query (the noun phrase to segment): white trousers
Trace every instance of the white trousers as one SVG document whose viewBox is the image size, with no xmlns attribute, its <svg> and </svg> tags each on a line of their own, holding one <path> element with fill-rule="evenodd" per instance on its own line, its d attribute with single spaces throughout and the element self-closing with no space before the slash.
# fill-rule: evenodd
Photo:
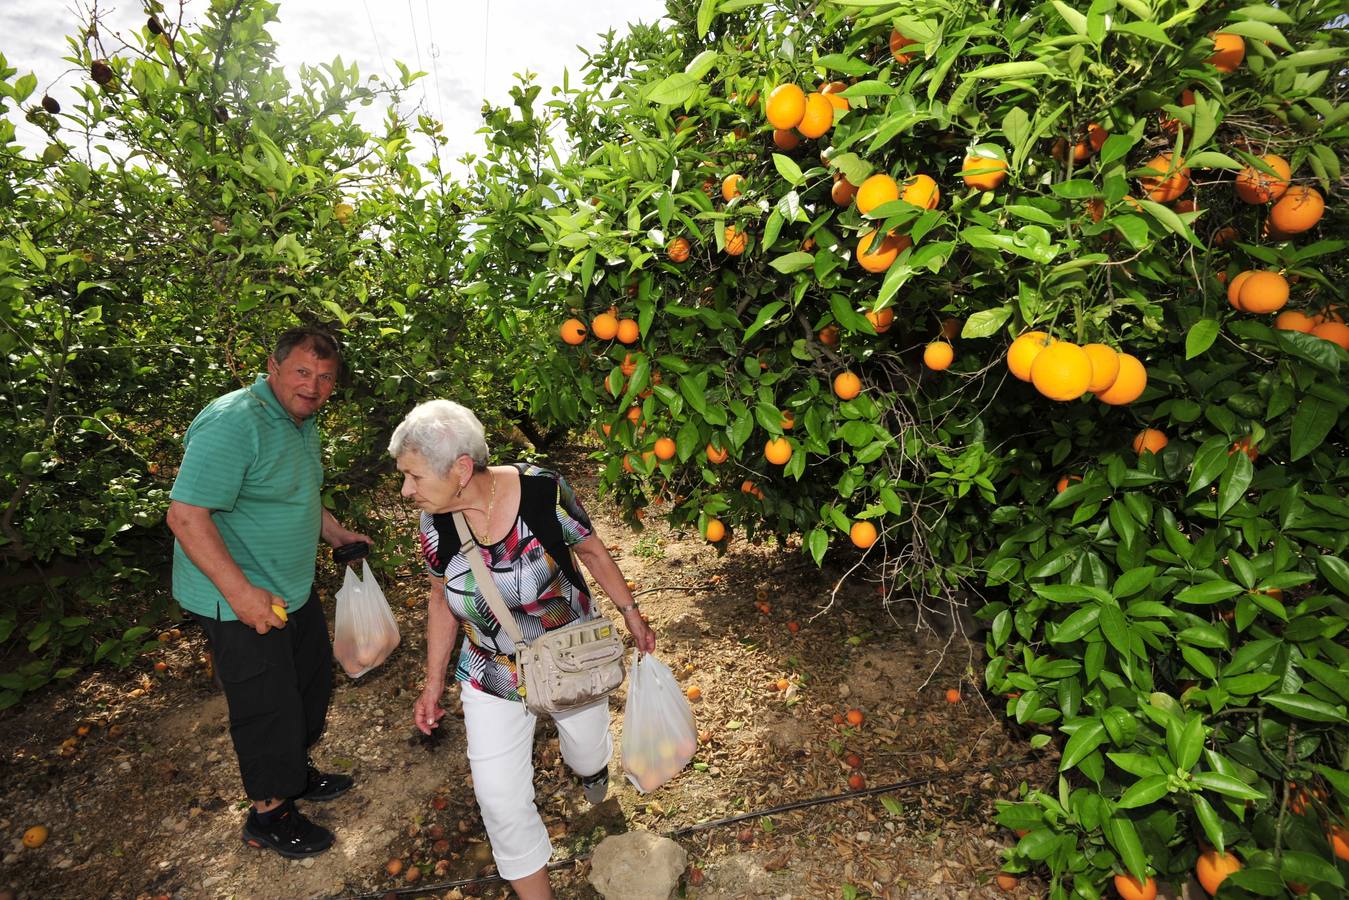
<svg viewBox="0 0 1349 900">
<path fill-rule="evenodd" d="M 547 865 L 553 850 L 546 828 L 535 804 L 533 745 L 537 717 L 520 702 L 500 699 L 460 682 L 460 690 L 467 741 L 467 752 L 476 797 L 500 876 L 510 881 L 532 874 Z M 608 698 L 553 716 L 558 729 L 560 749 L 564 761 L 577 775 L 587 776 L 606 768 L 613 754 Z"/>
</svg>

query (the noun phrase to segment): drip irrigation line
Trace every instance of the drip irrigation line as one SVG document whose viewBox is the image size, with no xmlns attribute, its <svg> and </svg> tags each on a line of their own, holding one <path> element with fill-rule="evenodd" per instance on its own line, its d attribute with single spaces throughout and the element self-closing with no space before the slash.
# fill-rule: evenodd
<svg viewBox="0 0 1349 900">
<path fill-rule="evenodd" d="M 674 839 L 714 828 L 791 811 L 919 787 L 976 774 L 989 773 L 1035 762 L 1039 758 L 1034 755 L 1027 755 L 1013 760 L 1001 761 L 951 772 L 932 774 L 862 789 L 790 802 L 776 806 L 705 822 L 666 832 L 663 836 Z M 403 887 L 352 895 L 341 895 L 333 900 L 373 900 L 393 896 L 407 896 L 431 893 L 472 885 L 505 881 L 498 873 L 470 878 Z M 592 854 L 588 852 L 546 865 L 546 870 L 551 871 L 566 868 L 590 858 Z"/>
</svg>

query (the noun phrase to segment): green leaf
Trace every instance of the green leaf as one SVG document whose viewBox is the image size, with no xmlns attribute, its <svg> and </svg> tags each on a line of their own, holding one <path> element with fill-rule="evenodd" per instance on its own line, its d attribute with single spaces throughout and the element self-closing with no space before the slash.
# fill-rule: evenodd
<svg viewBox="0 0 1349 900">
<path fill-rule="evenodd" d="M 697 55 L 684 69 L 685 73 L 700 80 L 706 76 L 715 65 L 719 57 L 718 51 L 706 50 Z"/>
<path fill-rule="evenodd" d="M 808 535 L 806 541 L 808 549 L 816 565 L 820 565 L 829 543 L 829 538 L 824 528 L 816 526 Z"/>
<path fill-rule="evenodd" d="M 699 83 L 698 79 L 685 72 L 678 72 L 670 75 L 650 88 L 647 94 L 647 101 L 666 106 L 678 106 L 688 101 L 693 95 Z M 716 0 L 704 0 L 704 4 L 712 3 Z"/>
<path fill-rule="evenodd" d="M 1223 853 L 1225 847 L 1222 823 L 1210 802 L 1199 794 L 1193 794 L 1191 797 L 1195 813 L 1211 845 Z"/>
<path fill-rule="evenodd" d="M 1111 27 L 1111 31 L 1128 33 L 1165 46 L 1176 47 L 1177 45 L 1168 38 L 1164 30 L 1155 23 L 1147 21 L 1114 22 Z"/>
<path fill-rule="evenodd" d="M 961 331 L 961 338 L 980 338 L 989 336 L 997 332 L 1013 313 L 1013 308 L 1009 305 L 1002 307 L 980 311 L 971 315 L 964 324 Z"/>
<path fill-rule="evenodd" d="M 1244 452 L 1231 453 L 1219 484 L 1217 514 L 1220 517 L 1226 514 L 1245 494 L 1254 476 L 1253 463 Z"/>
<path fill-rule="evenodd" d="M 1191 775 L 1193 783 L 1205 789 L 1227 796 L 1242 800 L 1263 800 L 1266 796 L 1264 792 L 1255 789 L 1236 777 L 1216 772 L 1198 772 Z"/>
<path fill-rule="evenodd" d="M 1290 440 L 1290 461 L 1296 461 L 1319 447 L 1334 426 L 1338 418 L 1338 411 L 1334 404 L 1315 396 L 1308 396 L 1299 405 L 1293 419 Z"/>
<path fill-rule="evenodd" d="M 815 257 L 810 253 L 798 251 L 782 255 L 770 261 L 769 265 L 776 270 L 784 274 L 789 274 L 809 268 L 814 264 Z"/>
<path fill-rule="evenodd" d="M 772 159 L 776 169 L 783 179 L 794 186 L 800 186 L 804 181 L 803 173 L 798 164 L 790 158 L 780 153 L 773 153 Z"/>
<path fill-rule="evenodd" d="M 1154 579 L 1158 570 L 1156 566 L 1146 566 L 1127 570 L 1116 581 L 1110 592 L 1117 598 L 1126 598 L 1138 593 L 1147 587 Z"/>
<path fill-rule="evenodd" d="M 705 38 L 717 13 L 718 0 L 701 0 L 696 17 L 696 25 L 699 39 Z"/>
<path fill-rule="evenodd" d="M 1214 580 L 1188 587 L 1181 591 L 1175 596 L 1175 600 L 1180 603 L 1199 604 L 1215 604 L 1245 591 L 1241 586 L 1225 580 Z"/>
<path fill-rule="evenodd" d="M 1098 748 L 1107 738 L 1105 726 L 1100 720 L 1089 720 L 1071 736 L 1065 746 L 1058 771 L 1066 771 L 1076 766 L 1087 756 Z"/>
<path fill-rule="evenodd" d="M 1192 493 L 1206 487 L 1219 477 L 1227 467 L 1230 447 L 1230 442 L 1226 436 L 1219 435 L 1210 438 L 1196 451 L 1193 462 L 1191 475 L 1187 488 L 1187 493 Z"/>
<path fill-rule="evenodd" d="M 1217 168 L 1235 170 L 1240 170 L 1244 168 L 1243 164 L 1227 155 L 1216 151 L 1202 151 L 1186 158 L 1186 166 L 1192 169 L 1205 168 Z"/>
<path fill-rule="evenodd" d="M 1270 23 L 1249 20 L 1247 21 L 1226 23 L 1221 27 L 1224 32 L 1235 34 L 1245 37 L 1274 44 L 1284 50 L 1292 52 L 1292 47 L 1279 29 Z"/>
<path fill-rule="evenodd" d="M 1349 597 L 1349 563 L 1337 556 L 1323 555 L 1316 558 L 1317 566 L 1321 573 L 1341 595 Z"/>
<path fill-rule="evenodd" d="M 862 75 L 874 71 L 874 67 L 861 60 L 840 54 L 831 54 L 821 57 L 815 61 L 815 66 L 853 76 Z"/>
<path fill-rule="evenodd" d="M 1101 606 L 1095 604 L 1081 608 L 1071 614 L 1053 633 L 1049 640 L 1053 643 L 1066 643 L 1078 640 L 1097 628 L 1101 612 Z"/>
<path fill-rule="evenodd" d="M 1135 825 L 1129 818 L 1119 815 L 1112 815 L 1104 822 L 1104 832 L 1108 841 L 1120 856 L 1129 872 L 1141 881 L 1147 877 L 1147 857 L 1143 850 Z"/>
<path fill-rule="evenodd" d="M 1045 63 L 1038 61 L 1022 61 L 997 64 L 984 67 L 966 73 L 964 77 L 969 78 L 997 79 L 1002 80 L 1047 75 L 1052 71 Z"/>
<path fill-rule="evenodd" d="M 746 329 L 743 339 L 747 341 L 760 331 L 786 304 L 781 301 L 773 301 L 760 308 L 753 323 Z"/>
<path fill-rule="evenodd" d="M 1220 331 L 1220 324 L 1215 319 L 1201 319 L 1190 328 L 1186 336 L 1186 360 L 1191 359 L 1202 354 L 1210 348 L 1216 339 Z"/>
<path fill-rule="evenodd" d="M 1349 676 L 1333 667 L 1319 660 L 1310 658 L 1303 658 L 1299 663 L 1300 667 L 1311 675 L 1316 680 L 1337 694 L 1348 703 L 1349 701 Z"/>
<path fill-rule="evenodd" d="M 1127 789 L 1116 804 L 1120 808 L 1129 809 L 1147 805 L 1160 799 L 1169 793 L 1170 777 L 1165 775 L 1155 775 L 1136 782 Z"/>
<path fill-rule="evenodd" d="M 1177 745 L 1172 749 L 1172 759 L 1179 770 L 1188 771 L 1194 767 L 1198 761 L 1203 749 L 1207 731 L 1204 726 L 1203 717 L 1196 715 L 1187 720 L 1179 735 Z M 1172 730 L 1168 728 L 1168 739 Z"/>
<path fill-rule="evenodd" d="M 1307 851 L 1285 849 L 1280 860 L 1280 873 L 1285 881 L 1306 884 L 1329 884 L 1342 889 L 1345 885 L 1344 878 L 1334 864 L 1318 855 Z"/>
<path fill-rule="evenodd" d="M 1349 718 L 1346 718 L 1344 707 L 1338 707 L 1303 694 L 1295 693 L 1279 693 L 1260 696 L 1262 701 L 1288 714 L 1310 721 L 1349 724 Z"/>
<path fill-rule="evenodd" d="M 1053 0 L 1053 5 L 1060 16 L 1078 36 L 1087 36 L 1087 16 L 1069 6 L 1061 0 Z"/>
</svg>

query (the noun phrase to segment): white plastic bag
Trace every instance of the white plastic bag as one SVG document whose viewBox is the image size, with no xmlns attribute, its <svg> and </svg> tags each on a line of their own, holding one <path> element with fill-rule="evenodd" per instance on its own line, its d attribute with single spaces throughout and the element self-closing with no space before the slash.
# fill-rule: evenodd
<svg viewBox="0 0 1349 900">
<path fill-rule="evenodd" d="M 668 667 L 651 654 L 639 655 L 634 651 L 635 660 L 630 668 L 622 737 L 622 762 L 627 779 L 642 793 L 650 792 L 667 782 L 688 765 L 696 750 L 697 734 L 693 712 Z"/>
<path fill-rule="evenodd" d="M 346 569 L 343 585 L 336 595 L 336 618 L 332 653 L 347 674 L 354 679 L 383 663 L 400 642 L 399 629 L 386 600 L 367 563 L 363 560 L 361 576 L 357 575 L 349 565 Z"/>
</svg>

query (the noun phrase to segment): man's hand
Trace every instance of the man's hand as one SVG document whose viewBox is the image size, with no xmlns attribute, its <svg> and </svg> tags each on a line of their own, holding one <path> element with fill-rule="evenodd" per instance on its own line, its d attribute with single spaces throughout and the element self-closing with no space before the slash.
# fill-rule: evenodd
<svg viewBox="0 0 1349 900">
<path fill-rule="evenodd" d="M 437 728 L 440 720 L 446 712 L 440 705 L 440 699 L 444 691 L 444 684 L 439 685 L 428 683 L 414 705 L 414 719 L 416 727 L 424 734 L 431 735 L 433 729 Z"/>
<path fill-rule="evenodd" d="M 363 542 L 373 546 L 375 542 L 372 538 L 364 534 L 353 531 L 340 524 L 330 512 L 324 510 L 322 515 L 321 534 L 322 539 L 332 547 L 337 548 L 350 543 Z"/>
<path fill-rule="evenodd" d="M 285 611 L 287 605 L 284 599 L 264 589 L 251 585 L 235 596 L 226 598 L 239 621 L 253 628 L 261 635 L 272 629 L 284 627 L 286 620 L 273 609 L 274 605 Z"/>
</svg>

